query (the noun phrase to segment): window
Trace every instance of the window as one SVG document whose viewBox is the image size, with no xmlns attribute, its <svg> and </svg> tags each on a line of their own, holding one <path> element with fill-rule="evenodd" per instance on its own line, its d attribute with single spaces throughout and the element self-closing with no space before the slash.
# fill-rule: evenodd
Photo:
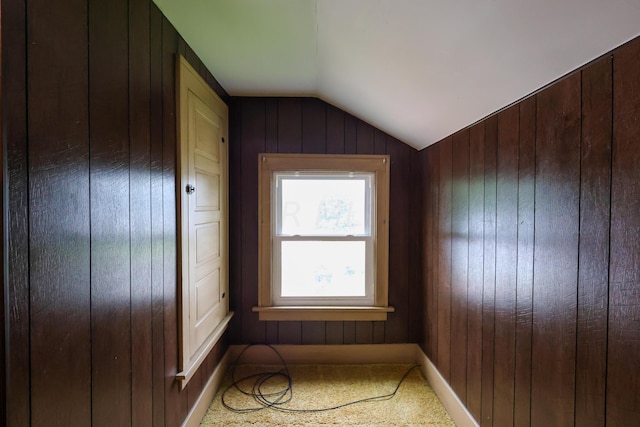
<svg viewBox="0 0 640 427">
<path fill-rule="evenodd" d="M 388 266 L 388 210 L 389 156 L 366 155 L 332 155 L 260 154 L 259 160 L 259 301 L 254 310 L 259 312 L 260 320 L 386 320 L 387 312 L 393 311 L 387 302 Z"/>
</svg>

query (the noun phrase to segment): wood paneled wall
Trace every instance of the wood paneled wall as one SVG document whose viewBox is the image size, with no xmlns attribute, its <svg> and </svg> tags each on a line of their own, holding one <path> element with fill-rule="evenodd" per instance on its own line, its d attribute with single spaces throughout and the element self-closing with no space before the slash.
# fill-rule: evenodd
<svg viewBox="0 0 640 427">
<path fill-rule="evenodd" d="M 7 426 L 179 426 L 183 421 L 226 348 L 226 338 L 215 348 L 183 392 L 175 381 L 178 352 L 177 336 L 176 161 L 174 54 L 181 52 L 222 97 L 229 98 L 157 7 L 149 0 L 65 0 L 61 2 L 8 0 L 2 2 L 3 118 L 7 160 L 8 225 L 7 290 L 9 311 Z"/>
<path fill-rule="evenodd" d="M 230 303 L 236 314 L 231 323 L 230 339 L 235 343 L 307 344 L 348 344 L 417 342 L 421 334 L 420 310 L 422 297 L 419 282 L 418 254 L 420 241 L 415 232 L 418 225 L 419 206 L 413 197 L 416 183 L 417 151 L 343 111 L 315 98 L 232 98 L 229 136 L 236 143 L 230 146 L 230 178 L 231 194 L 241 195 L 230 199 L 230 261 Z M 269 322 L 259 321 L 257 313 L 252 312 L 252 307 L 257 305 L 257 265 L 258 261 L 257 174 L 258 156 L 259 152 L 302 153 L 340 153 L 389 154 L 391 158 L 389 303 L 397 310 L 384 322 Z"/>
<path fill-rule="evenodd" d="M 640 419 L 640 190 L 640 120 L 640 39 L 636 39 L 520 102 L 420 152 L 423 211 L 423 284 L 425 297 L 423 348 L 480 424 L 500 426 L 634 426 Z"/>
</svg>

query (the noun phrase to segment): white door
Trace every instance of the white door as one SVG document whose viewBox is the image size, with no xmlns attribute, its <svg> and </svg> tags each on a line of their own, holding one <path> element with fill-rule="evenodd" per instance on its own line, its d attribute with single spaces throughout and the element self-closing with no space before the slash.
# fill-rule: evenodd
<svg viewBox="0 0 640 427">
<path fill-rule="evenodd" d="M 228 112 L 227 106 L 184 60 L 180 57 L 178 73 L 180 81 L 179 92 L 179 128 L 180 142 L 179 147 L 180 169 L 179 194 L 180 212 L 180 262 L 181 280 L 179 304 L 181 326 L 180 331 L 181 350 L 180 355 L 180 369 L 192 372 L 203 359 L 221 332 L 220 327 L 228 312 L 227 202 L 228 198 L 227 170 L 228 154 L 227 144 Z"/>
</svg>

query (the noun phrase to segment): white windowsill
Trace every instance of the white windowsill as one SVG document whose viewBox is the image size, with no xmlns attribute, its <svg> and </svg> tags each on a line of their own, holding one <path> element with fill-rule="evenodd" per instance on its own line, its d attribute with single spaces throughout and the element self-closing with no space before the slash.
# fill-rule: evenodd
<svg viewBox="0 0 640 427">
<path fill-rule="evenodd" d="M 396 311 L 393 307 L 357 306 L 292 306 L 262 307 L 256 306 L 251 310 L 259 313 L 259 320 L 264 321 L 387 321 L 387 313 Z"/>
</svg>

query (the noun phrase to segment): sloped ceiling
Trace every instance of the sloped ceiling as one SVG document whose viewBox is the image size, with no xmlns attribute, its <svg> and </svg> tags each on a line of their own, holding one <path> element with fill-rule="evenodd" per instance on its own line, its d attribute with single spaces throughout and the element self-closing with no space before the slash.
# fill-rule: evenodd
<svg viewBox="0 0 640 427">
<path fill-rule="evenodd" d="M 640 34 L 640 0 L 154 0 L 159 7 L 230 95 L 315 96 L 340 107 L 416 148 L 421 149 L 519 99 Z"/>
</svg>

